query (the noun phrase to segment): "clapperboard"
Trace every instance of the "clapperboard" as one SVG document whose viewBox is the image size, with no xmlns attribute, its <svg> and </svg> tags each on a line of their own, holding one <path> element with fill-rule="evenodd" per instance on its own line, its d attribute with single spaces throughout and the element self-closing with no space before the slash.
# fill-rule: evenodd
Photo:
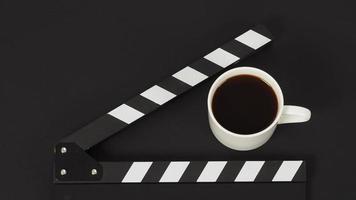
<svg viewBox="0 0 356 200">
<path fill-rule="evenodd" d="M 254 188 L 264 191 L 267 197 L 284 197 L 276 194 L 293 194 L 288 199 L 304 199 L 306 178 L 306 164 L 304 160 L 247 160 L 225 161 L 145 161 L 99 162 L 86 153 L 88 149 L 143 117 L 215 74 L 255 52 L 272 41 L 272 35 L 264 26 L 260 25 L 250 29 L 206 55 L 202 58 L 190 64 L 179 71 L 127 101 L 98 119 L 63 139 L 55 147 L 54 183 L 59 184 L 107 183 L 126 184 L 130 183 L 139 184 L 155 183 L 160 184 L 170 183 L 178 184 L 185 183 L 196 184 L 203 183 L 226 184 L 237 184 L 241 195 Z"/>
</svg>

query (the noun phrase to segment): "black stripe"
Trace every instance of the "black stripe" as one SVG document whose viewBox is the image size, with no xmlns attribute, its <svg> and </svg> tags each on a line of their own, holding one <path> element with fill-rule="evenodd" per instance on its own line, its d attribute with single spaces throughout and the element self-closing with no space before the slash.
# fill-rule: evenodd
<svg viewBox="0 0 356 200">
<path fill-rule="evenodd" d="M 103 169 L 103 176 L 101 182 L 109 182 L 107 183 L 114 182 L 121 182 L 130 168 L 133 162 L 101 162 L 100 164 L 102 165 Z"/>
<path fill-rule="evenodd" d="M 205 166 L 206 166 L 207 162 L 208 161 L 191 161 L 180 179 L 179 182 L 196 182 Z"/>
<path fill-rule="evenodd" d="M 223 45 L 221 48 L 226 51 L 240 58 L 241 59 L 247 56 L 253 52 L 255 50 L 236 40 L 233 40 Z"/>
<path fill-rule="evenodd" d="M 75 132 L 71 135 L 67 137 L 62 140 L 64 142 L 74 142 L 78 145 L 85 150 L 89 149 L 92 146 L 98 143 L 98 141 L 102 141 L 102 140 L 119 131 L 128 125 L 126 123 L 108 114 L 105 114 L 105 115 L 92 122 L 91 123 Z"/>
<path fill-rule="evenodd" d="M 132 107 L 145 114 L 147 114 L 151 112 L 159 107 L 159 105 L 152 101 L 140 95 L 137 95 L 129 100 L 124 104 L 126 104 Z"/>
<path fill-rule="evenodd" d="M 255 182 L 271 182 L 276 173 L 281 165 L 283 161 L 266 161 L 264 164 L 256 177 Z"/>
<path fill-rule="evenodd" d="M 305 161 L 303 161 L 303 162 L 300 166 L 298 170 L 292 180 L 294 182 L 305 182 L 307 180 L 306 165 Z"/>
<path fill-rule="evenodd" d="M 210 77 L 211 76 L 222 70 L 223 68 L 208 60 L 204 58 L 202 58 L 189 65 L 192 68 Z"/>
<path fill-rule="evenodd" d="M 243 166 L 245 162 L 246 161 L 228 161 L 218 178 L 217 181 L 218 182 L 234 182 L 238 174 Z"/>
<path fill-rule="evenodd" d="M 176 95 L 178 95 L 190 89 L 191 87 L 191 86 L 177 79 L 172 76 L 170 76 L 161 82 L 157 84 L 159 86 L 175 94 Z"/>
<path fill-rule="evenodd" d="M 257 32 L 262 35 L 270 39 L 273 39 L 272 33 L 264 26 L 262 25 L 258 25 L 252 28 L 252 31 L 253 29 L 256 33 Z"/>
<path fill-rule="evenodd" d="M 158 161 L 160 162 L 153 162 L 151 166 L 148 171 L 144 177 L 142 181 L 144 183 L 155 183 L 159 182 L 159 181 L 169 164 L 168 160 L 167 162 L 163 161 Z"/>
</svg>

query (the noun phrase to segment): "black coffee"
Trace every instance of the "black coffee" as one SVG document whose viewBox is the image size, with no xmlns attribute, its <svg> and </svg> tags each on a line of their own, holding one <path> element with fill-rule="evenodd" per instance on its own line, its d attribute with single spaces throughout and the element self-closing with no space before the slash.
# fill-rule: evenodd
<svg viewBox="0 0 356 200">
<path fill-rule="evenodd" d="M 235 133 L 242 134 L 249 134 L 258 132 L 269 126 L 274 120 L 276 116 L 278 108 L 278 101 L 275 93 L 271 87 L 258 77 L 250 75 L 238 75 L 227 80 L 220 86 L 217 89 L 213 97 L 212 106 L 213 113 L 218 122 L 226 129 Z"/>
</svg>

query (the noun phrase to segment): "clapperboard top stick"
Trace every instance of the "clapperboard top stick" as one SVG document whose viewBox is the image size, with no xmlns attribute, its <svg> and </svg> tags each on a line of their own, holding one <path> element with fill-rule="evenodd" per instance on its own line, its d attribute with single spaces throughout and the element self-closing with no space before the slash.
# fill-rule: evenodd
<svg viewBox="0 0 356 200">
<path fill-rule="evenodd" d="M 150 113 L 215 74 L 250 55 L 272 41 L 272 35 L 264 26 L 260 25 L 245 32 L 172 75 L 127 101 L 108 113 L 60 141 L 55 148 L 54 183 L 191 183 L 214 182 L 305 182 L 305 161 L 298 161 L 189 161 L 125 162 L 98 162 L 85 152 L 91 147 L 132 124 L 137 120 Z"/>
</svg>

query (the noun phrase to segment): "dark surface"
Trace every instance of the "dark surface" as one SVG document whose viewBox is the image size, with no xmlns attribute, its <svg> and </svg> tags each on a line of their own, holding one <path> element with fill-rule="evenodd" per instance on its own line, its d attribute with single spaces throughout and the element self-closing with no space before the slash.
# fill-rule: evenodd
<svg viewBox="0 0 356 200">
<path fill-rule="evenodd" d="M 61 138 L 68 135 L 158 81 L 232 38 L 247 28 L 258 23 L 265 23 L 277 37 L 272 45 L 238 65 L 256 66 L 270 73 L 280 84 L 283 89 L 286 103 L 305 106 L 312 109 L 312 119 L 309 123 L 280 126 L 270 141 L 259 149 L 248 152 L 238 152 L 225 148 L 213 136 L 208 128 L 206 102 L 208 90 L 214 78 L 194 89 L 138 123 L 94 148 L 91 152 L 95 157 L 103 160 L 232 159 L 287 159 L 302 158 L 308 160 L 309 183 L 307 187 L 307 199 L 356 199 L 354 184 L 356 163 L 354 157 L 355 134 L 353 130 L 356 95 L 355 72 L 356 24 L 355 6 L 345 2 L 329 3 L 325 1 L 272 1 L 217 1 L 163 2 L 103 1 L 44 1 L 38 2 L 26 1 L 22 3 L 6 1 L 0 2 L 0 126 L 1 140 L 0 144 L 1 172 L 0 199 L 51 199 L 59 189 L 52 184 L 53 145 Z M 124 199 L 128 197 L 165 199 L 169 197 L 192 199 L 221 197 L 239 194 L 236 185 L 172 185 L 161 186 L 119 185 L 84 186 L 72 191 L 75 195 L 60 198 L 65 199 L 89 199 L 95 195 L 117 199 Z M 264 196 L 250 188 L 251 194 Z"/>
</svg>

